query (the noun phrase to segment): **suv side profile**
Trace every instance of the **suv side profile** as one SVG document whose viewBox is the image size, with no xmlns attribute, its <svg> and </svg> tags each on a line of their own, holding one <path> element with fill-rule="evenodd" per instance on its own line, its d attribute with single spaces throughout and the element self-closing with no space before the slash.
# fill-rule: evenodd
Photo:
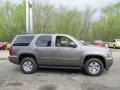
<svg viewBox="0 0 120 90">
<path fill-rule="evenodd" d="M 64 68 L 68 67 L 73 68 L 78 68 L 83 67 L 86 73 L 87 74 L 93 76 L 98 76 L 102 74 L 104 70 L 109 70 L 109 67 L 112 65 L 113 61 L 111 50 L 107 48 L 103 47 L 86 45 L 83 44 L 79 41 L 73 37 L 65 34 L 28 34 L 24 35 L 17 35 L 12 42 L 11 47 L 9 50 L 10 55 L 9 57 L 9 61 L 15 64 L 20 65 L 22 72 L 28 74 L 34 73 L 37 69 L 37 67 L 43 67 L 41 66 L 51 67 L 55 67 Z"/>
</svg>

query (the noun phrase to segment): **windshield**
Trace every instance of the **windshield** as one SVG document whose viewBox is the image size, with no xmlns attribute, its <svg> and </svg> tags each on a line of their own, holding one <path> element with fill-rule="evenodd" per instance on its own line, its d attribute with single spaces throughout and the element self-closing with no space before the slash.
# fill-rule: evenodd
<svg viewBox="0 0 120 90">
<path fill-rule="evenodd" d="M 71 36 L 69 37 L 73 38 L 78 44 L 82 45 L 86 45 L 77 39 Z"/>
<path fill-rule="evenodd" d="M 98 43 L 102 43 L 104 42 L 100 40 L 96 40 L 93 42 Z"/>
</svg>

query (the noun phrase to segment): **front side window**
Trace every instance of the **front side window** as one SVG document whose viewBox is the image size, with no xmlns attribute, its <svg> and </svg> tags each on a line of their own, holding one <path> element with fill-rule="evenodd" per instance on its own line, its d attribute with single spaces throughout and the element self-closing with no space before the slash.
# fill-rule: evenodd
<svg viewBox="0 0 120 90">
<path fill-rule="evenodd" d="M 52 36 L 48 35 L 44 35 L 46 36 L 39 36 L 36 42 L 36 46 L 39 47 L 50 47 L 51 45 L 52 40 Z"/>
<path fill-rule="evenodd" d="M 67 37 L 63 36 L 57 36 L 56 39 L 56 47 L 71 47 L 71 43 L 74 43 L 72 40 Z"/>
</svg>

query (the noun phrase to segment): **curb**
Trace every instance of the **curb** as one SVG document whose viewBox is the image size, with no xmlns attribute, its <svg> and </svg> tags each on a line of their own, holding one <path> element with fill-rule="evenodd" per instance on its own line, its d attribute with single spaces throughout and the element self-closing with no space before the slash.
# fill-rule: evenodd
<svg viewBox="0 0 120 90">
<path fill-rule="evenodd" d="M 8 58 L 0 58 L 0 60 L 8 60 Z"/>
</svg>

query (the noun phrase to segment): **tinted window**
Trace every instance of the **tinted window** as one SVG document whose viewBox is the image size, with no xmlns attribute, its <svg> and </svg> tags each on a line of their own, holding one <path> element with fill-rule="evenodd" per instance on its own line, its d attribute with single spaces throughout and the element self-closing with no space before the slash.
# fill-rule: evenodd
<svg viewBox="0 0 120 90">
<path fill-rule="evenodd" d="M 34 37 L 35 36 L 18 36 L 15 40 L 13 44 L 13 46 L 28 46 Z"/>
<path fill-rule="evenodd" d="M 52 40 L 52 36 L 51 36 L 45 35 L 47 36 L 39 36 L 36 42 L 36 46 L 41 47 L 50 47 L 51 45 Z"/>
</svg>

